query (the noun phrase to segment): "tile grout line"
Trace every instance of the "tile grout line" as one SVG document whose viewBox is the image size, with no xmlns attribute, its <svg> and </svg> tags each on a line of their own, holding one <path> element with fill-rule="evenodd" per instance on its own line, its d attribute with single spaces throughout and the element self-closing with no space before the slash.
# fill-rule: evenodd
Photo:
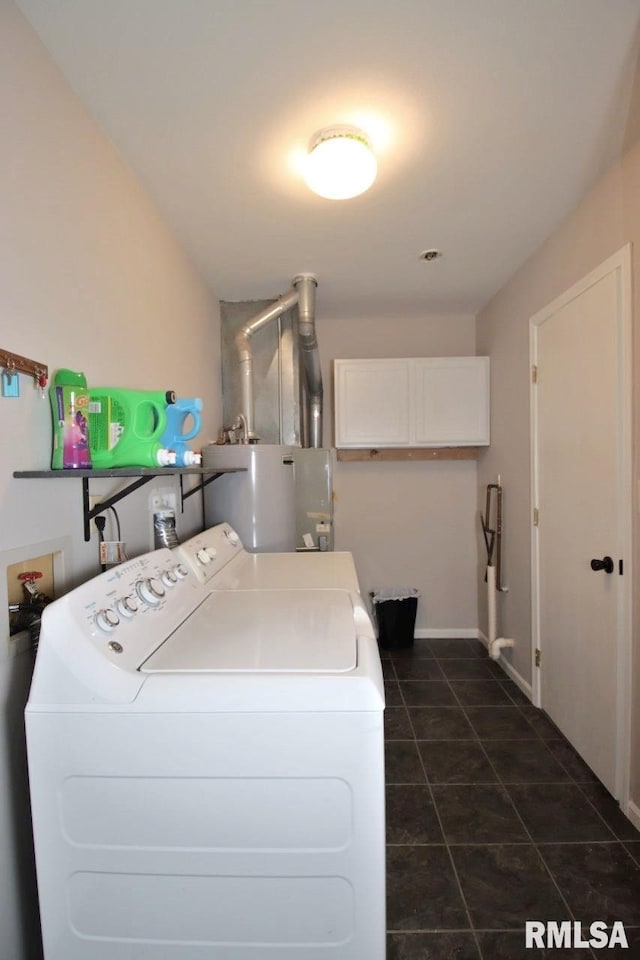
<svg viewBox="0 0 640 960">
<path fill-rule="evenodd" d="M 501 787 L 529 839 L 529 845 L 533 847 L 543 868 L 556 890 L 561 900 L 564 904 L 572 920 L 576 919 L 570 906 L 551 871 L 537 844 L 520 814 L 509 792 L 501 779 L 484 746 L 482 739 L 467 714 L 464 706 L 457 697 L 454 689 L 453 694 L 459 702 L 465 718 L 478 738 L 477 740 L 497 780 L 497 784 Z M 535 728 L 529 722 L 525 714 L 519 709 L 518 705 L 514 704 L 536 735 L 536 738 L 542 740 Z M 596 957 L 590 948 L 587 956 Z M 521 741 L 526 744 L 528 740 Z"/>
<path fill-rule="evenodd" d="M 534 735 L 530 739 L 522 739 L 523 746 L 532 741 L 542 744 L 546 753 L 558 766 L 568 779 L 560 781 L 532 781 L 541 785 L 573 786 L 577 788 L 581 797 L 585 799 L 600 821 L 605 825 L 610 836 L 606 839 L 594 841 L 558 841 L 559 844 L 566 847 L 582 845 L 587 842 L 593 846 L 609 846 L 614 843 L 618 845 L 635 865 L 640 866 L 640 860 L 626 844 L 633 844 L 632 838 L 626 841 L 607 821 L 587 792 L 588 784 L 599 782 L 580 778 L 570 770 L 569 764 L 558 757 L 550 747 L 550 738 L 541 732 L 540 727 L 531 721 L 527 712 L 531 713 L 531 704 L 518 702 L 505 685 L 510 679 L 506 676 L 501 678 L 494 674 L 490 677 L 449 677 L 439 658 L 435 655 L 427 659 L 434 660 L 444 679 L 435 681 L 430 677 L 411 677 L 411 670 L 406 678 L 399 676 L 395 659 L 391 657 L 391 667 L 395 681 L 398 686 L 400 705 L 404 708 L 413 736 L 412 740 L 401 738 L 407 742 L 414 742 L 416 747 L 431 799 L 444 841 L 440 846 L 446 846 L 449 857 L 464 907 L 471 925 L 470 929 L 481 957 L 482 952 L 476 935 L 478 931 L 473 926 L 469 910 L 452 855 L 452 848 L 463 846 L 499 847 L 505 845 L 504 841 L 491 844 L 483 843 L 451 843 L 447 838 L 432 787 L 434 786 L 427 773 L 425 764 L 418 746 L 419 741 L 416 735 L 410 708 L 418 706 L 437 707 L 450 706 L 460 710 L 470 728 L 473 738 L 467 737 L 454 742 L 479 743 L 483 754 L 496 779 L 493 785 L 501 787 L 523 828 L 528 840 L 509 844 L 510 846 L 525 845 L 534 849 L 540 863 L 572 919 L 574 914 L 543 854 L 542 847 L 546 841 L 538 842 L 534 840 L 521 815 L 508 789 L 509 785 L 515 785 L 528 781 L 511 781 L 499 775 L 486 749 L 481 736 L 470 719 L 466 707 L 486 706 L 488 709 L 513 705 Z M 401 685 L 403 681 L 409 684 L 413 682 L 446 682 L 455 704 L 446 705 L 438 704 L 408 704 Z M 467 704 L 463 703 L 454 686 L 454 682 L 461 684 L 479 682 L 486 683 L 491 680 L 499 684 L 508 699 L 506 704 Z M 481 661 L 486 658 L 474 657 L 452 657 L 444 658 L 445 662 L 452 659 L 475 660 Z M 555 741 L 566 743 L 569 748 L 574 749 L 559 730 Z M 486 932 L 498 933 L 515 931 L 489 928 Z M 414 933 L 419 931 L 388 930 L 388 933 Z M 495 739 L 506 739 L 518 742 L 518 737 L 503 737 Z M 412 844 L 416 846 L 434 846 L 434 844 Z M 406 844 L 388 844 L 388 846 L 406 846 Z M 466 786 L 456 780 L 455 786 Z M 586 956 L 594 956 L 591 948 Z M 444 781 L 443 786 L 451 785 Z M 545 720 L 547 715 L 540 714 Z M 470 932 L 462 929 L 458 932 Z M 443 741 L 433 740 L 434 743 Z M 633 924 L 630 929 L 636 928 Z"/>
<path fill-rule="evenodd" d="M 483 960 L 483 952 L 474 925 L 473 920 L 457 869 L 448 838 L 443 825 L 438 804 L 433 793 L 433 789 L 422 754 L 418 747 L 418 742 L 410 712 L 407 708 L 410 724 L 414 734 L 415 745 L 428 787 L 432 802 L 445 843 L 447 852 L 466 914 L 480 960 Z M 437 658 L 435 662 L 441 671 L 452 695 L 457 702 L 458 698 Z"/>
<path fill-rule="evenodd" d="M 569 776 L 571 784 L 578 788 L 579 792 L 587 801 L 602 822 L 611 834 L 612 840 L 600 841 L 606 843 L 616 842 L 623 843 L 623 841 L 609 824 L 597 808 L 583 788 L 585 783 L 589 783 L 593 781 L 581 781 L 576 778 L 562 761 L 554 755 L 552 750 L 548 746 L 548 742 L 549 738 L 544 737 L 536 731 L 540 740 L 548 751 L 556 760 Z M 559 742 L 566 742 L 573 749 L 574 749 L 568 740 L 560 732 L 561 736 L 555 739 Z M 526 714 L 521 710 L 525 719 L 527 719 Z M 584 763 L 579 754 L 577 754 L 580 760 Z M 596 780 L 595 782 L 601 782 Z"/>
<path fill-rule="evenodd" d="M 463 847 L 502 847 L 506 845 L 511 846 L 538 846 L 535 841 L 529 840 L 508 841 L 503 840 L 499 841 L 462 841 L 422 842 L 406 843 L 398 842 L 386 843 L 386 846 L 396 847 L 417 846 L 440 846 Z M 601 846 L 623 846 L 622 841 L 613 840 L 581 841 L 562 841 L 556 842 L 544 841 L 542 845 L 548 845 L 568 847 L 589 845 L 594 847 Z M 422 784 L 408 783 L 409 784 L 400 783 L 391 786 L 423 786 Z"/>
<path fill-rule="evenodd" d="M 614 829 L 606 820 L 603 814 L 598 809 L 595 804 L 583 788 L 583 784 L 579 782 L 573 781 L 589 804 L 611 833 L 614 840 L 624 845 L 624 840 L 618 835 Z M 623 817 L 624 815 L 621 810 L 620 812 Z M 615 798 L 612 798 L 615 803 Z"/>
<path fill-rule="evenodd" d="M 640 868 L 640 848 L 637 855 L 631 852 L 626 845 L 632 843 L 639 841 L 621 841 L 625 849 L 635 864 Z"/>
<path fill-rule="evenodd" d="M 406 710 L 413 737 L 414 748 L 418 756 L 434 810 L 454 876 L 469 926 L 480 960 L 483 960 L 483 956 L 478 938 L 474 929 L 470 911 L 462 887 L 443 825 L 438 807 L 422 756 L 418 747 L 418 742 L 410 712 L 406 703 L 402 689 L 399 684 L 400 695 Z M 441 668 L 436 658 L 436 664 Z"/>
</svg>

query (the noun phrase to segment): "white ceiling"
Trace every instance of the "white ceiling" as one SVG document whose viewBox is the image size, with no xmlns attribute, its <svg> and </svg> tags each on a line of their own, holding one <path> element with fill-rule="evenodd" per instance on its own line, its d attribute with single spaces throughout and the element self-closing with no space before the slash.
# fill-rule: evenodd
<svg viewBox="0 0 640 960">
<path fill-rule="evenodd" d="M 183 244 L 221 300 L 266 299 L 286 290 L 295 274 L 309 270 L 319 276 L 318 316 L 418 316 L 432 312 L 477 312 L 569 212 L 592 181 L 619 155 L 625 136 L 638 49 L 640 0 L 17 0 L 76 91 L 150 192 Z M 378 150 L 379 178 L 369 193 L 348 201 L 325 201 L 309 193 L 294 166 L 314 131 L 338 123 L 356 123 L 368 131 Z M 443 250 L 443 258 L 427 265 L 418 255 L 429 247 Z"/>
</svg>

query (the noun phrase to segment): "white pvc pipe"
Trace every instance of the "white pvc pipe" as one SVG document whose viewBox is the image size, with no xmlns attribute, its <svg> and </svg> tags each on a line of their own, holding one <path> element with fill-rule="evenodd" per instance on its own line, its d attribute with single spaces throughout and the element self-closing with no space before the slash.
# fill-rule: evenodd
<svg viewBox="0 0 640 960">
<path fill-rule="evenodd" d="M 496 622 L 496 569 L 494 565 L 487 566 L 487 594 L 488 616 L 488 639 L 489 651 L 491 652 L 492 646 L 495 642 L 497 629 Z"/>
<path fill-rule="evenodd" d="M 488 619 L 488 649 L 490 657 L 495 660 L 499 659 L 503 647 L 513 647 L 515 643 L 514 639 L 500 638 L 496 638 L 497 627 L 496 586 L 496 568 L 492 565 L 487 565 L 487 597 Z"/>
</svg>

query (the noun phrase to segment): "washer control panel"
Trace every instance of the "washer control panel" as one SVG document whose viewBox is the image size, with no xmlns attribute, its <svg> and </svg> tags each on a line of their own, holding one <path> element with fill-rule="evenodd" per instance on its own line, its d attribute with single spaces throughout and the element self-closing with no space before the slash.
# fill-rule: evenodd
<svg viewBox="0 0 640 960">
<path fill-rule="evenodd" d="M 113 634 L 122 622 L 133 622 L 136 617 L 150 609 L 158 609 L 166 605 L 171 591 L 188 577 L 188 569 L 181 564 L 170 563 L 163 569 L 154 565 L 151 556 L 146 556 L 119 566 L 107 575 L 107 582 L 102 582 L 98 579 L 92 582 L 95 596 L 86 603 L 88 614 L 88 622 L 93 621 L 98 630 L 107 635 Z"/>
<path fill-rule="evenodd" d="M 139 668 L 194 612 L 204 601 L 208 591 L 203 589 L 222 568 L 244 551 L 240 539 L 229 525 L 222 524 L 199 535 L 175 550 L 162 548 L 127 561 L 82 584 L 46 607 L 43 616 L 38 658 L 41 663 L 66 663 L 70 665 L 71 686 L 78 684 L 83 698 L 91 690 L 99 701 L 132 702 L 144 680 Z M 46 680 L 47 666 L 40 671 L 43 678 L 34 697 L 42 702 L 67 702 L 72 687 L 51 691 Z"/>
<path fill-rule="evenodd" d="M 219 573 L 228 562 L 244 550 L 239 534 L 228 524 L 224 523 L 215 526 L 197 535 L 174 549 L 173 553 L 180 565 L 193 573 L 201 584 L 208 584 L 214 576 Z"/>
<path fill-rule="evenodd" d="M 51 606 L 51 615 L 42 621 L 46 640 L 47 621 L 58 613 L 58 604 L 66 609 L 58 615 L 65 618 L 68 643 L 81 646 L 86 644 L 124 670 L 134 671 L 186 619 L 201 600 L 196 579 L 190 571 L 169 549 L 163 548 L 120 564 L 75 589 Z"/>
</svg>

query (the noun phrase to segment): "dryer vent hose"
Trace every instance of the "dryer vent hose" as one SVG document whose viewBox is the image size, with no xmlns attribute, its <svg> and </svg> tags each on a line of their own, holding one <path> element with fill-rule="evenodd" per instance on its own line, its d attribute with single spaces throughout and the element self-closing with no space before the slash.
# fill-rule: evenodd
<svg viewBox="0 0 640 960">
<path fill-rule="evenodd" d="M 179 545 L 176 531 L 175 512 L 171 509 L 164 509 L 156 512 L 153 517 L 154 541 L 154 546 L 158 549 L 164 547 L 172 549 Z"/>
</svg>

